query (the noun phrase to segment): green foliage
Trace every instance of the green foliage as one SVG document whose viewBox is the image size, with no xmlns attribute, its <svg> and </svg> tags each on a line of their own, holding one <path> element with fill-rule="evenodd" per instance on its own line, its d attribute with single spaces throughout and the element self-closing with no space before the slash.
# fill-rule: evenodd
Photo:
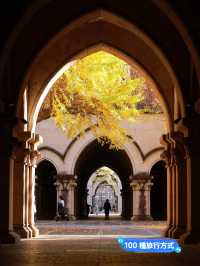
<svg viewBox="0 0 200 266">
<path fill-rule="evenodd" d="M 145 82 L 140 78 L 131 78 L 131 71 L 130 66 L 120 59 L 108 53 L 102 51 L 94 53 L 79 60 L 64 73 L 55 83 L 53 87 L 54 96 L 52 108 L 52 115 L 58 127 L 65 131 L 68 137 L 73 137 L 84 134 L 86 129 L 90 128 L 97 139 L 101 144 L 108 143 L 110 148 L 120 149 L 125 143 L 129 141 L 126 130 L 120 125 L 122 120 L 134 121 L 134 117 L 142 111 L 137 109 L 137 104 L 143 100 L 142 88 Z"/>
</svg>

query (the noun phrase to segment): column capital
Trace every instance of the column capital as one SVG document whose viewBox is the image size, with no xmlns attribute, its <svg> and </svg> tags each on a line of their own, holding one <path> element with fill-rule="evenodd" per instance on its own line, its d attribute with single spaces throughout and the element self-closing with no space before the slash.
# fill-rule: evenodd
<svg viewBox="0 0 200 266">
<path fill-rule="evenodd" d="M 69 180 L 68 184 L 67 185 L 67 189 L 75 189 L 73 188 L 77 187 L 77 183 L 76 180 Z"/>
<path fill-rule="evenodd" d="M 65 172 L 61 172 L 56 176 L 57 182 L 59 182 L 61 185 L 62 183 L 63 189 L 69 189 L 73 187 L 76 187 L 77 185 L 77 176 L 69 174 L 66 174 Z"/>
<path fill-rule="evenodd" d="M 171 149 L 171 155 L 172 163 L 176 164 L 182 161 L 188 157 L 190 153 L 190 149 L 188 144 L 188 138 L 184 136 L 182 132 L 172 132 L 170 133 Z"/>
<path fill-rule="evenodd" d="M 61 190 L 63 190 L 63 184 L 57 180 L 56 179 L 56 183 L 55 181 L 54 184 L 56 187 L 56 189 Z"/>
<path fill-rule="evenodd" d="M 139 173 L 131 177 L 130 178 L 130 186 L 131 186 L 133 190 L 145 190 L 150 189 L 148 188 L 154 184 L 150 181 L 154 178 L 147 173 Z"/>
<path fill-rule="evenodd" d="M 170 149 L 169 148 L 165 150 L 161 153 L 160 158 L 164 160 L 167 168 L 169 166 L 171 165 L 171 156 Z"/>
<path fill-rule="evenodd" d="M 42 158 L 41 157 L 41 153 L 37 150 L 30 150 L 29 152 L 30 166 L 32 166 L 36 168 L 37 167 L 37 163 L 38 159 Z"/>
</svg>

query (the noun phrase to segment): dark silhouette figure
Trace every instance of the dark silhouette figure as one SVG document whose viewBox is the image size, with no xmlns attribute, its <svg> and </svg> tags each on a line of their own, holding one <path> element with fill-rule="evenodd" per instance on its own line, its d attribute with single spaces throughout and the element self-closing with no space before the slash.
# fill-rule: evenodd
<svg viewBox="0 0 200 266">
<path fill-rule="evenodd" d="M 87 219 L 89 216 L 90 210 L 90 206 L 87 202 L 86 205 L 86 209 Z"/>
<path fill-rule="evenodd" d="M 104 204 L 105 218 L 105 219 L 109 219 L 109 213 L 111 209 L 111 206 L 109 201 L 108 198 Z"/>
</svg>

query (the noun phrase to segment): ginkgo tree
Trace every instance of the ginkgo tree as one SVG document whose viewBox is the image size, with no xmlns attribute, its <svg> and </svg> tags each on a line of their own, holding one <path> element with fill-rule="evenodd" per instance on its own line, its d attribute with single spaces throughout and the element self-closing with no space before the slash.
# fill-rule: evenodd
<svg viewBox="0 0 200 266">
<path fill-rule="evenodd" d="M 126 129 L 122 126 L 122 120 L 134 121 L 134 117 L 138 115 L 141 111 L 137 109 L 137 104 L 142 101 L 143 96 L 142 89 L 144 85 L 144 80 L 139 77 L 133 77 L 130 66 L 125 62 L 117 57 L 104 51 L 99 51 L 76 61 L 53 85 L 53 100 L 51 116 L 55 119 L 56 124 L 60 128 L 71 138 L 84 135 L 85 131 L 89 128 L 97 139 L 102 144 L 108 144 L 110 148 L 121 149 L 125 143 L 129 140 Z"/>
</svg>

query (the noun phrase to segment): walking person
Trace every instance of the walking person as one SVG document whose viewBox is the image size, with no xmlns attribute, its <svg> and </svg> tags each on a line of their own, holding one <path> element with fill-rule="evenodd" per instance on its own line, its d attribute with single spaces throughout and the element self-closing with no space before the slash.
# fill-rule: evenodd
<svg viewBox="0 0 200 266">
<path fill-rule="evenodd" d="M 107 199 L 104 204 L 104 205 L 105 219 L 109 219 L 109 213 L 111 209 L 111 205 L 110 204 L 109 199 Z"/>
</svg>

